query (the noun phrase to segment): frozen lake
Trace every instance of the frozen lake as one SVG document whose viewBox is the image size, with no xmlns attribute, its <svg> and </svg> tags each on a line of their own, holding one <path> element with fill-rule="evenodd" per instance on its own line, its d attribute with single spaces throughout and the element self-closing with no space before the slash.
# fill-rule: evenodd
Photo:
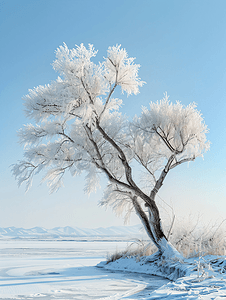
<svg viewBox="0 0 226 300">
<path fill-rule="evenodd" d="M 72 241 L 10 240 L 7 241 L 1 240 L 0 245 L 0 299 L 36 299 L 40 300 L 49 299 L 76 299 L 80 300 L 99 299 L 113 300 L 122 299 L 147 299 L 150 292 L 169 282 L 159 277 L 142 274 L 137 274 L 124 272 L 112 272 L 95 267 L 100 262 L 106 259 L 107 253 L 111 253 L 118 249 L 125 249 L 128 242 L 102 241 Z"/>
</svg>

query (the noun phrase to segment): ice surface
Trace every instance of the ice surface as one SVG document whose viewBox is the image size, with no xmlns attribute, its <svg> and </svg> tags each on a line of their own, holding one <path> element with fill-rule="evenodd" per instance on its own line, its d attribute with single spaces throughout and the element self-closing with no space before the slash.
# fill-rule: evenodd
<svg viewBox="0 0 226 300">
<path fill-rule="evenodd" d="M 1 241 L 0 248 L 0 299 L 34 299 L 38 300 L 47 299 L 79 299 L 104 299 L 108 300 L 127 299 L 148 299 L 149 293 L 169 281 L 155 276 L 124 272 L 110 271 L 96 267 L 96 265 L 105 259 L 107 252 L 112 252 L 126 248 L 128 242 L 107 242 L 101 241 L 97 242 L 57 241 L 46 241 L 11 240 L 7 241 Z"/>
<path fill-rule="evenodd" d="M 129 243 L 125 241 L 96 241 L 87 239 L 83 241 L 59 240 L 27 240 L 17 239 L 1 240 L 0 247 L 0 299 L 5 300 L 13 299 L 24 300 L 32 299 L 36 300 L 53 299 L 66 300 L 75 299 L 79 300 L 100 299 L 104 300 L 135 299 L 202 299 L 206 300 L 213 299 L 226 300 L 226 258 L 214 256 L 199 257 L 177 261 L 153 260 L 153 256 L 140 258 L 122 258 L 106 265 L 106 254 L 125 249 Z M 166 277 L 167 279 L 152 275 L 153 274 Z"/>
</svg>

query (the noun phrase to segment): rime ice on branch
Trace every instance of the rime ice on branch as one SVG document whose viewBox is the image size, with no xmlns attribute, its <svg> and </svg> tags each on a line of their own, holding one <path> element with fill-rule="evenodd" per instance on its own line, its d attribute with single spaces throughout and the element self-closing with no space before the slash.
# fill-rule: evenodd
<svg viewBox="0 0 226 300">
<path fill-rule="evenodd" d="M 102 63 L 96 64 L 91 60 L 97 53 L 91 45 L 87 48 L 82 44 L 71 50 L 65 44 L 56 50 L 56 59 L 53 63 L 53 68 L 61 75 L 55 82 L 29 90 L 29 94 L 24 98 L 26 115 L 35 121 L 35 125 L 29 124 L 19 131 L 20 142 L 25 146 L 24 160 L 13 166 L 12 170 L 19 184 L 25 182 L 27 189 L 31 186 L 33 176 L 41 171 L 45 171 L 45 175 L 43 180 L 47 181 L 51 191 L 56 191 L 62 184 L 62 178 L 66 171 L 70 171 L 72 176 L 86 172 L 86 179 L 85 192 L 90 193 L 99 186 L 99 177 L 101 173 L 105 175 L 109 182 L 101 202 L 102 205 L 111 206 L 118 213 L 124 210 L 128 216 L 131 211 L 136 212 L 143 224 L 149 236 L 160 252 L 166 256 L 180 256 L 167 240 L 162 229 L 158 208 L 155 202 L 155 197 L 169 171 L 182 163 L 194 160 L 208 150 L 209 144 L 206 140 L 207 128 L 201 115 L 197 110 L 195 104 L 191 104 L 186 107 L 179 103 L 171 104 L 166 93 L 162 101 L 150 104 L 150 108 L 143 108 L 142 114 L 131 122 L 119 112 L 122 100 L 113 98 L 114 90 L 120 86 L 122 93 L 133 94 L 138 94 L 143 83 L 138 76 L 139 65 L 134 63 L 134 58 L 129 58 L 127 52 L 119 46 L 109 47 L 106 57 Z M 141 184 L 135 181 L 132 175 L 132 160 L 137 161 L 146 173 L 149 189 L 143 189 Z"/>
</svg>

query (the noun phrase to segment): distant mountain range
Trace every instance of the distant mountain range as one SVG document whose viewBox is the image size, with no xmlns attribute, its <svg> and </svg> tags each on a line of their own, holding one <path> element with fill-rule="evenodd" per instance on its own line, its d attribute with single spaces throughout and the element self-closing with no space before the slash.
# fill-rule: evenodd
<svg viewBox="0 0 226 300">
<path fill-rule="evenodd" d="M 141 225 L 136 225 L 134 226 L 115 226 L 104 228 L 102 227 L 95 229 L 82 228 L 66 226 L 67 227 L 56 227 L 52 229 L 48 229 L 41 227 L 36 227 L 28 229 L 12 227 L 0 228 L 0 239 L 60 239 L 65 238 L 70 239 L 70 238 L 74 239 L 83 238 L 114 238 L 143 238 L 145 235 L 143 231 L 141 231 Z"/>
</svg>

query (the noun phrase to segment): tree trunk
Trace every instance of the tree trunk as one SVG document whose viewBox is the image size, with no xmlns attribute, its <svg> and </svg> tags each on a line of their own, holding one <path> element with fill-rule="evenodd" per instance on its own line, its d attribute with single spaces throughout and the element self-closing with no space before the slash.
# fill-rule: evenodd
<svg viewBox="0 0 226 300">
<path fill-rule="evenodd" d="M 154 244 L 155 244 L 159 251 L 159 254 L 166 259 L 174 259 L 178 260 L 183 258 L 181 254 L 176 250 L 170 242 L 169 242 L 164 233 L 161 225 L 161 221 L 159 211 L 155 203 L 150 207 L 148 207 L 148 212 L 149 218 L 142 208 L 139 203 L 136 196 L 134 196 L 132 200 L 136 213 L 140 219 L 145 229 L 147 234 Z"/>
<path fill-rule="evenodd" d="M 155 235 L 154 235 L 148 219 L 146 214 L 143 210 L 138 201 L 136 196 L 135 195 L 132 199 L 133 203 L 136 213 L 140 219 L 145 229 L 147 234 L 149 237 L 160 251 L 162 251 L 161 250 L 159 246 L 157 241 L 156 240 Z"/>
<path fill-rule="evenodd" d="M 103 170 L 110 181 L 114 183 L 127 188 L 137 196 L 129 196 L 132 200 L 135 210 L 143 225 L 148 235 L 153 242 L 157 247 L 162 256 L 182 258 L 177 250 L 169 243 L 162 229 L 160 216 L 158 208 L 154 200 L 156 195 L 158 191 L 161 187 L 165 178 L 174 159 L 174 154 L 169 158 L 167 163 L 155 185 L 151 193 L 150 197 L 143 193 L 141 189 L 136 185 L 132 177 L 132 170 L 126 158 L 125 154 L 118 144 L 108 135 L 100 125 L 98 119 L 96 122 L 96 126 L 99 131 L 102 135 L 105 140 L 108 141 L 119 154 L 119 157 L 121 161 L 125 171 L 126 183 L 115 178 L 110 174 L 104 165 L 102 158 L 97 145 L 92 137 L 92 132 L 88 127 L 91 142 L 94 144 L 98 157 L 103 166 L 97 166 Z M 139 197 L 144 201 L 145 205 L 148 209 L 148 215 L 144 212 L 137 199 Z"/>
</svg>

